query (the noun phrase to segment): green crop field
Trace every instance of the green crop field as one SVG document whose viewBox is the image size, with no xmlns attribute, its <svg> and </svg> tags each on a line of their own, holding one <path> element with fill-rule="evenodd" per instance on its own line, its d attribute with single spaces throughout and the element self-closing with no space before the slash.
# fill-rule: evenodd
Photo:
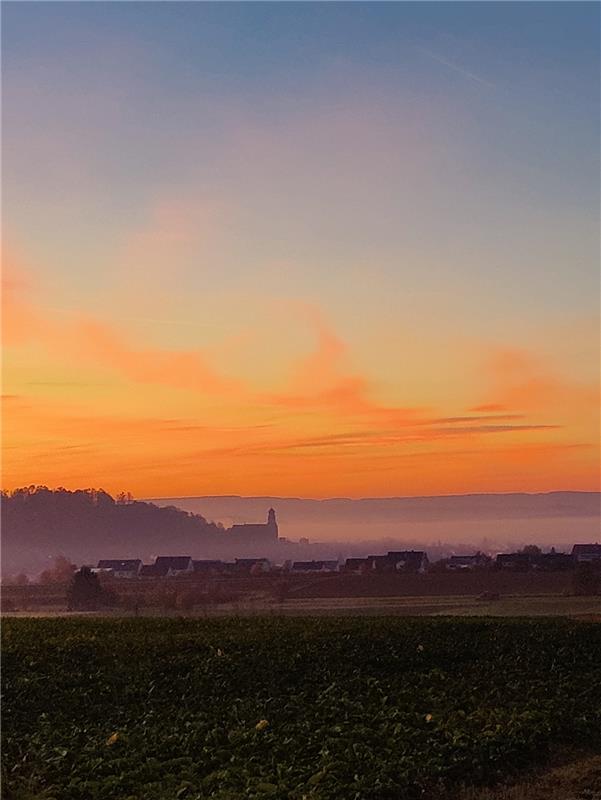
<svg viewBox="0 0 601 800">
<path fill-rule="evenodd" d="M 463 782 L 494 782 L 521 768 L 543 763 L 557 747 L 601 744 L 601 625 L 557 619 L 378 618 L 268 618 L 216 620 L 180 619 L 10 619 L 3 621 L 3 796 L 12 799 L 78 800 L 244 798 L 395 800 L 432 797 Z"/>
</svg>

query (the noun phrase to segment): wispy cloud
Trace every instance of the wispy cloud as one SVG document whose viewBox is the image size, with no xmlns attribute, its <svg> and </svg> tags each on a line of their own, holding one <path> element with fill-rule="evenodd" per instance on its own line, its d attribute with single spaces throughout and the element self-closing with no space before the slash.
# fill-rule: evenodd
<svg viewBox="0 0 601 800">
<path fill-rule="evenodd" d="M 490 380 L 492 400 L 474 408 L 481 409 L 513 408 L 522 411 L 564 411 L 568 408 L 579 412 L 597 410 L 599 401 L 599 380 L 594 383 L 577 381 L 556 373 L 551 366 L 535 354 L 524 348 L 498 347 L 489 353 L 484 368 L 484 375 Z"/>
<path fill-rule="evenodd" d="M 470 80 L 490 89 L 495 88 L 494 84 L 485 79 L 480 76 L 445 57 L 431 51 L 431 50 L 421 47 L 417 47 L 418 51 L 431 59 Z"/>
</svg>

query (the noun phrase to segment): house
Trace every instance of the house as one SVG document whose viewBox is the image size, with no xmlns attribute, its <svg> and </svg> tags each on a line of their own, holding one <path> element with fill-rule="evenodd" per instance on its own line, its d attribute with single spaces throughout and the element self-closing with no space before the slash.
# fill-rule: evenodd
<svg viewBox="0 0 601 800">
<path fill-rule="evenodd" d="M 343 567 L 342 570 L 346 572 L 357 573 L 363 573 L 372 567 L 371 566 L 366 558 L 358 558 L 354 557 L 352 558 L 347 558 Z"/>
<path fill-rule="evenodd" d="M 550 552 L 531 556 L 531 565 L 534 570 L 545 571 L 562 571 L 574 568 L 574 560 L 570 554 L 562 553 Z"/>
<path fill-rule="evenodd" d="M 575 544 L 572 549 L 572 557 L 575 562 L 580 563 L 584 562 L 601 561 L 601 544 L 597 543 L 591 543 L 587 544 Z"/>
<path fill-rule="evenodd" d="M 334 572 L 338 570 L 338 560 L 314 560 L 312 561 L 301 561 L 293 562 L 292 567 L 292 572 L 301 573 L 330 572 Z"/>
<path fill-rule="evenodd" d="M 295 561 L 292 563 L 291 570 L 292 572 L 301 573 L 311 572 L 315 571 L 319 571 L 318 562 L 314 561 Z"/>
<path fill-rule="evenodd" d="M 239 573 L 241 572 L 246 573 L 264 573 L 269 572 L 271 565 L 270 561 L 266 558 L 235 558 L 234 570 Z"/>
<path fill-rule="evenodd" d="M 195 575 L 199 574 L 218 574 L 224 571 L 224 562 L 220 560 L 193 560 L 193 571 Z"/>
<path fill-rule="evenodd" d="M 368 570 L 380 572 L 392 571 L 394 568 L 393 564 L 386 555 L 369 555 L 366 559 Z"/>
<path fill-rule="evenodd" d="M 452 571 L 473 570 L 479 567 L 486 566 L 490 561 L 489 557 L 481 553 L 477 553 L 472 555 L 452 555 L 449 559 L 446 566 L 447 569 Z"/>
<path fill-rule="evenodd" d="M 496 568 L 503 570 L 521 572 L 525 572 L 529 570 L 531 565 L 531 556 L 527 553 L 503 553 L 497 555 L 495 561 Z"/>
<path fill-rule="evenodd" d="M 193 571 L 193 563 L 190 556 L 161 556 L 156 558 L 154 566 L 158 575 L 162 577 L 171 577 L 191 574 Z"/>
<path fill-rule="evenodd" d="M 378 572 L 425 572 L 429 563 L 427 555 L 424 551 L 390 551 L 385 555 L 369 555 L 365 560 L 369 569 Z"/>
<path fill-rule="evenodd" d="M 142 564 L 141 559 L 126 559 L 122 560 L 114 559 L 102 559 L 98 561 L 97 571 L 107 572 L 116 578 L 134 578 L 139 575 Z"/>
<path fill-rule="evenodd" d="M 424 573 L 429 565 L 428 555 L 423 551 L 415 551 L 389 551 L 386 557 L 393 566 L 396 571 Z"/>
<path fill-rule="evenodd" d="M 141 569 L 140 567 L 139 577 L 143 578 L 160 577 L 161 575 L 157 568 L 155 564 L 142 564 Z"/>
</svg>

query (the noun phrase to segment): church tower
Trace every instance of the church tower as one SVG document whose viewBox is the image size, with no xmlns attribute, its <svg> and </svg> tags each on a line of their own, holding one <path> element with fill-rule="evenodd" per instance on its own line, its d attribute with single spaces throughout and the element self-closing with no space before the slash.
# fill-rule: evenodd
<svg viewBox="0 0 601 800">
<path fill-rule="evenodd" d="M 268 510 L 267 525 L 274 538 L 277 539 L 278 537 L 278 528 L 275 511 L 272 507 Z"/>
</svg>

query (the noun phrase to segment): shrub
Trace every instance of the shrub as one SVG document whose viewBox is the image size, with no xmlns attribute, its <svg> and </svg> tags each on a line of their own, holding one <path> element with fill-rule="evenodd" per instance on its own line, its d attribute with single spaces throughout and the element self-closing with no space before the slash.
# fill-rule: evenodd
<svg viewBox="0 0 601 800">
<path fill-rule="evenodd" d="M 77 610 L 92 611 L 97 610 L 102 607 L 114 604 L 116 600 L 113 593 L 103 588 L 96 574 L 88 567 L 84 566 L 74 574 L 67 590 L 67 604 L 68 610 Z"/>
<path fill-rule="evenodd" d="M 580 596 L 595 596 L 601 593 L 601 563 L 579 563 L 573 572 L 572 577 L 572 586 L 574 594 Z"/>
<path fill-rule="evenodd" d="M 52 568 L 44 570 L 39 577 L 39 583 L 45 585 L 59 583 L 66 583 L 70 581 L 76 571 L 76 566 L 69 561 L 65 556 L 59 555 L 54 560 Z"/>
</svg>

